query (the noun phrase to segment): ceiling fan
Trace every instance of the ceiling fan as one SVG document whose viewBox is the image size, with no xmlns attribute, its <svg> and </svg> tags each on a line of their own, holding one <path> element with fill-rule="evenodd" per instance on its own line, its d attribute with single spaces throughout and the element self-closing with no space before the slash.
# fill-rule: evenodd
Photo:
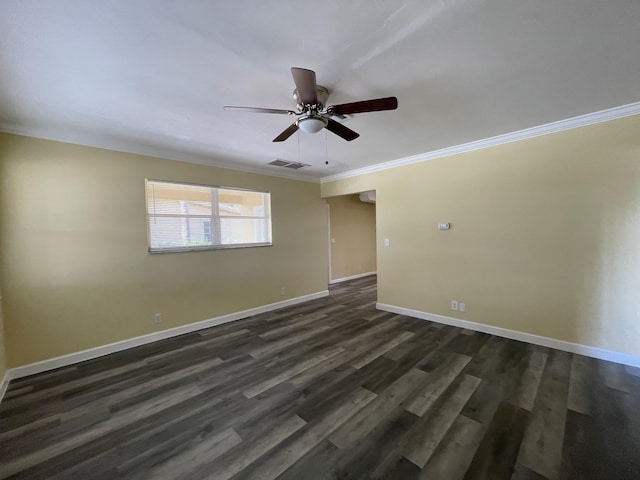
<svg viewBox="0 0 640 480">
<path fill-rule="evenodd" d="M 297 120 L 273 140 L 273 142 L 283 142 L 299 129 L 309 133 L 316 133 L 324 128 L 348 141 L 356 139 L 359 134 L 331 118 L 335 116 L 341 118 L 348 114 L 370 112 L 396 109 L 398 105 L 397 97 L 388 97 L 335 105 L 325 107 L 329 93 L 328 89 L 316 83 L 316 75 L 314 71 L 302 68 L 292 67 L 291 71 L 295 85 L 294 96 L 297 102 L 297 110 L 229 106 L 223 107 L 227 111 L 235 111 L 255 113 L 264 113 L 294 115 L 298 116 Z"/>
</svg>

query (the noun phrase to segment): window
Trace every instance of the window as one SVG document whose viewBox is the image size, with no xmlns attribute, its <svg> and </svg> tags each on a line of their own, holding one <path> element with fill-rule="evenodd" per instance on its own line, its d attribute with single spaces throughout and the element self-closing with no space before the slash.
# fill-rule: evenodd
<svg viewBox="0 0 640 480">
<path fill-rule="evenodd" d="M 153 253 L 271 245 L 270 194 L 265 192 L 160 181 L 146 179 L 146 189 L 149 251 Z"/>
<path fill-rule="evenodd" d="M 203 222 L 203 241 L 205 244 L 209 244 L 212 242 L 211 219 L 204 219 Z"/>
</svg>

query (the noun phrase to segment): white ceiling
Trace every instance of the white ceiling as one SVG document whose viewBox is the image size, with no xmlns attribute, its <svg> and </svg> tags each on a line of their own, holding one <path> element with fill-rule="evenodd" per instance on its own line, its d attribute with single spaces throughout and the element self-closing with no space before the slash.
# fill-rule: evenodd
<svg viewBox="0 0 640 480">
<path fill-rule="evenodd" d="M 311 177 L 322 177 L 640 101 L 640 0 L 458 0 L 420 1 L 186 0 L 0 0 L 0 130 L 176 159 Z M 354 115 L 344 123 L 362 135 L 350 143 L 330 133 L 296 134 L 280 145 L 270 141 L 293 121 L 289 116 L 224 112 L 224 104 L 293 109 L 291 66 L 315 69 L 318 83 L 330 89 L 329 105 L 392 95 L 398 96 L 399 110 Z M 313 165 L 295 172 L 265 165 L 276 158 Z"/>
</svg>

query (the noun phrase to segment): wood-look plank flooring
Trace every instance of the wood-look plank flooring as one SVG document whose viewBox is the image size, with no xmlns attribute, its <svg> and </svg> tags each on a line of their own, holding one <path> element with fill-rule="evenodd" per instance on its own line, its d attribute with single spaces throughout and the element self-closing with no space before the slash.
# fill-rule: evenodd
<svg viewBox="0 0 640 480">
<path fill-rule="evenodd" d="M 11 382 L 0 408 L 0 478 L 71 479 L 278 479 L 282 480 L 347 479 L 514 479 L 640 479 L 640 370 L 533 345 L 375 310 L 376 289 L 375 276 L 334 285 L 328 297 Z"/>
</svg>

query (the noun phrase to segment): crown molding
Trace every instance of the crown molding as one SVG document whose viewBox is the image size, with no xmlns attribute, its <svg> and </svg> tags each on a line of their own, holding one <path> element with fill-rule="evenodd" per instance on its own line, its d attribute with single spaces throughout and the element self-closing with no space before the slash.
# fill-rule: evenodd
<svg viewBox="0 0 640 480">
<path fill-rule="evenodd" d="M 432 151 L 357 169 L 333 175 L 322 177 L 319 183 L 324 183 L 412 164 L 482 149 L 568 130 L 640 114 L 640 102 L 633 103 L 546 124 L 467 143 Z"/>
<path fill-rule="evenodd" d="M 133 148 L 129 145 L 107 142 L 99 138 L 91 138 L 81 135 L 29 128 L 12 125 L 0 124 L 1 132 L 104 149 L 121 152 L 154 157 L 250 173 L 313 183 L 324 183 L 427 161 L 523 140 L 640 114 L 640 102 L 620 106 L 500 135 L 385 162 L 332 175 L 321 177 L 299 173 L 282 172 L 246 165 L 241 165 L 224 162 L 214 161 L 208 156 L 192 153 L 169 151 L 151 146 Z"/>
<path fill-rule="evenodd" d="M 116 142 L 110 142 L 84 135 L 53 133 L 47 130 L 40 130 L 22 127 L 17 127 L 13 125 L 0 124 L 0 132 L 46 140 L 96 148 L 125 153 L 196 164 L 248 173 L 263 175 L 313 183 L 320 183 L 320 177 L 298 173 L 290 173 L 286 171 L 274 171 L 257 167 L 215 161 L 205 155 L 167 150 L 151 146 L 141 147 L 143 146 L 134 147 Z"/>
</svg>

